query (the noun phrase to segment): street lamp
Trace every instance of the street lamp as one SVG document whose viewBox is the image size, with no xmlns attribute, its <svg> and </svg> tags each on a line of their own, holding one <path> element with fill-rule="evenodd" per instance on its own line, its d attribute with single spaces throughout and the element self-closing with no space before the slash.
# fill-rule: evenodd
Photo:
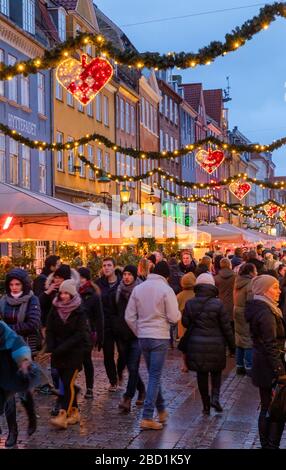
<svg viewBox="0 0 286 470">
<path fill-rule="evenodd" d="M 131 194 L 130 190 L 126 187 L 126 183 L 120 191 L 120 199 L 122 204 L 125 203 L 129 203 Z"/>
<path fill-rule="evenodd" d="M 107 175 L 103 173 L 101 177 L 98 178 L 98 181 L 100 190 L 100 194 L 104 195 L 103 196 L 104 204 L 106 201 L 106 197 L 109 195 L 110 191 L 110 184 L 111 180 L 107 177 Z"/>
</svg>

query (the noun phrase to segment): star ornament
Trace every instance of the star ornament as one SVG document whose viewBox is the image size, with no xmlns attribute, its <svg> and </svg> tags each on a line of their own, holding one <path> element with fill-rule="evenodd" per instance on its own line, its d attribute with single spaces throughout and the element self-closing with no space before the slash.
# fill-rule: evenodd
<svg viewBox="0 0 286 470">
<path fill-rule="evenodd" d="M 241 200 L 250 192 L 252 187 L 250 183 L 243 181 L 240 180 L 233 182 L 229 185 L 229 189 L 232 194 L 237 198 L 240 200 Z"/>
<path fill-rule="evenodd" d="M 101 57 L 97 57 L 93 59 L 88 63 L 87 61 L 87 57 L 84 53 L 81 57 L 81 62 L 74 58 L 69 58 L 60 63 L 56 70 L 56 77 L 59 83 L 68 91 L 73 95 L 75 99 L 85 106 L 89 104 L 102 89 L 111 79 L 113 75 L 113 68 L 109 61 Z"/>
<path fill-rule="evenodd" d="M 204 150 L 199 150 L 196 154 L 195 158 L 197 163 L 209 174 L 211 174 L 221 165 L 224 160 L 225 157 L 223 152 L 219 150 L 217 150 L 213 151 L 209 149 L 208 151 Z"/>
</svg>

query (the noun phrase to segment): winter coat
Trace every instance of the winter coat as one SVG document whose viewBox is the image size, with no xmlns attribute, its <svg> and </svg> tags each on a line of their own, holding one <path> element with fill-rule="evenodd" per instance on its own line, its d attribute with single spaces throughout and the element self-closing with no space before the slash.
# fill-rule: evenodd
<svg viewBox="0 0 286 470">
<path fill-rule="evenodd" d="M 197 264 L 193 259 L 190 264 L 191 265 L 184 265 L 183 262 L 180 262 L 179 265 L 179 269 L 181 273 L 181 275 L 185 274 L 189 272 L 193 272 L 194 274 Z"/>
<path fill-rule="evenodd" d="M 168 284 L 167 280 L 164 277 L 157 274 L 149 274 L 146 281 L 134 288 L 128 303 L 125 313 L 125 319 L 128 325 L 135 335 L 139 338 L 166 339 L 170 339 L 170 324 L 176 324 L 181 317 L 178 307 L 178 302 L 173 290 Z"/>
<path fill-rule="evenodd" d="M 115 302 L 115 298 L 116 292 L 121 280 L 120 276 L 117 276 L 117 281 L 111 287 L 108 281 L 105 276 L 103 276 L 97 280 L 96 283 L 100 289 L 104 316 L 104 330 L 107 331 L 112 329 L 112 315 L 114 315 Z"/>
<path fill-rule="evenodd" d="M 195 295 L 194 290 L 194 286 L 192 283 L 189 287 L 185 287 L 178 295 L 177 293 L 177 299 L 180 312 L 181 312 L 182 315 L 186 304 L 188 300 L 191 300 Z M 178 337 L 181 338 L 185 332 L 185 328 L 182 326 L 182 322 L 183 321 L 179 320 L 178 325 Z"/>
<path fill-rule="evenodd" d="M 176 295 L 181 291 L 181 288 L 180 281 L 184 273 L 180 270 L 179 266 L 176 261 L 171 260 L 169 263 L 170 275 L 168 279 L 169 284 L 170 286 L 173 290 Z"/>
<path fill-rule="evenodd" d="M 224 309 L 221 300 L 217 298 L 218 294 L 218 290 L 214 285 L 199 284 L 194 287 L 195 297 L 187 302 L 184 311 L 182 321 L 183 325 L 189 330 L 189 338 L 187 350 L 187 362 L 189 370 L 204 372 L 220 371 L 224 369 L 226 365 L 226 343 L 232 351 L 235 347 L 233 334 L 228 314 Z"/>
<path fill-rule="evenodd" d="M 132 291 L 128 293 L 128 295 L 124 294 L 124 292 L 120 290 L 121 286 L 119 286 L 119 290 L 116 295 L 114 313 L 115 313 L 112 318 L 112 329 L 114 336 L 125 343 L 134 340 L 136 337 L 126 322 L 125 317 L 125 312 L 131 295 L 136 285 L 140 285 L 142 281 L 138 278 L 131 287 Z"/>
<path fill-rule="evenodd" d="M 256 266 L 257 271 L 258 275 L 265 273 L 266 270 L 264 262 L 259 260 L 260 259 L 254 258 L 252 258 L 248 260 L 248 263 L 250 263 Z"/>
<path fill-rule="evenodd" d="M 96 332 L 97 336 L 97 345 L 99 349 L 103 345 L 104 331 L 104 324 L 103 309 L 102 304 L 101 297 L 97 294 L 92 286 L 87 286 L 86 288 L 80 289 L 80 293 L 82 301 L 82 305 L 85 310 L 91 332 Z"/>
<path fill-rule="evenodd" d="M 45 286 L 48 276 L 53 272 L 46 268 L 44 268 L 39 276 L 36 277 L 33 282 L 33 290 L 34 294 L 38 297 L 45 291 Z"/>
<path fill-rule="evenodd" d="M 90 348 L 89 333 L 86 314 L 81 306 L 72 311 L 65 324 L 59 315 L 56 308 L 53 306 L 48 316 L 46 334 L 46 351 L 51 353 L 51 363 L 52 367 L 60 369 L 76 369 L 80 370 L 82 367 L 84 352 Z"/>
<path fill-rule="evenodd" d="M 254 385 L 263 388 L 271 388 L 272 380 L 277 377 L 285 374 L 285 365 L 283 355 L 280 350 L 284 351 L 285 335 L 285 323 L 283 319 L 274 314 L 272 310 L 268 304 L 261 300 L 251 300 L 246 303 L 245 313 L 246 319 L 250 325 L 250 329 L 253 341 L 253 351 L 252 380 Z"/>
<path fill-rule="evenodd" d="M 235 281 L 234 289 L 233 293 L 234 305 L 234 316 L 235 334 L 235 338 L 236 346 L 245 349 L 252 348 L 253 345 L 251 337 L 249 324 L 246 320 L 245 315 L 245 310 L 246 302 L 252 299 L 253 296 L 251 288 L 251 283 L 252 277 L 249 275 L 238 275 Z"/>
<path fill-rule="evenodd" d="M 243 259 L 235 255 L 231 258 L 231 260 L 232 268 L 234 269 L 235 267 L 240 265 L 241 263 L 242 265 Z"/>
<path fill-rule="evenodd" d="M 57 289 L 48 294 L 45 292 L 51 285 L 53 281 L 54 277 L 54 273 L 52 272 L 47 278 L 45 284 L 44 292 L 42 292 L 39 296 L 40 305 L 41 309 L 41 321 L 43 326 L 45 327 L 46 325 L 48 316 L 51 309 L 52 309 L 53 303 L 54 298 L 58 295 L 59 290 Z M 77 271 L 73 268 L 71 268 L 71 279 L 74 280 L 75 284 L 76 284 L 77 288 L 79 288 L 80 282 L 80 277 Z"/>
<path fill-rule="evenodd" d="M 219 298 L 222 302 L 226 311 L 229 315 L 229 319 L 233 321 L 233 292 L 235 280 L 235 276 L 234 272 L 230 269 L 227 268 L 219 270 L 218 274 L 214 278 L 215 280 L 215 284 L 218 289 L 219 293 Z"/>
</svg>

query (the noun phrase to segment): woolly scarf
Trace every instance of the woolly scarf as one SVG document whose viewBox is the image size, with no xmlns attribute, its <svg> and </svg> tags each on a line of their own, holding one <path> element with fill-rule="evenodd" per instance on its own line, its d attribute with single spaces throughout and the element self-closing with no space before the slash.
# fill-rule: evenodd
<svg viewBox="0 0 286 470">
<path fill-rule="evenodd" d="M 17 323 L 24 322 L 28 305 L 28 304 L 33 294 L 32 290 L 29 292 L 30 293 L 17 298 L 9 295 L 4 295 L 2 299 L 1 298 L 1 303 L 7 302 L 7 304 L 13 307 L 19 307 L 17 318 Z"/>
<path fill-rule="evenodd" d="M 121 295 L 128 301 L 131 295 L 134 288 L 138 285 L 142 283 L 142 282 L 138 277 L 132 284 L 128 285 L 125 284 L 122 279 L 119 285 L 116 294 L 116 303 L 120 302 L 119 301 L 120 295 Z"/>
<path fill-rule="evenodd" d="M 82 294 L 86 292 L 89 288 L 93 288 L 92 282 L 89 279 L 85 284 L 79 287 L 79 294 Z"/>
<path fill-rule="evenodd" d="M 58 314 L 64 323 L 66 323 L 71 313 L 79 307 L 81 303 L 81 298 L 79 294 L 77 293 L 70 301 L 66 302 L 64 302 L 58 298 L 58 296 L 54 298 L 53 303 L 53 304 L 57 310 Z"/>
<path fill-rule="evenodd" d="M 265 302 L 271 309 L 274 315 L 275 315 L 278 317 L 284 318 L 283 317 L 282 311 L 278 307 L 278 303 L 265 296 L 261 295 L 254 295 L 253 298 L 255 300 L 259 300 Z"/>
</svg>

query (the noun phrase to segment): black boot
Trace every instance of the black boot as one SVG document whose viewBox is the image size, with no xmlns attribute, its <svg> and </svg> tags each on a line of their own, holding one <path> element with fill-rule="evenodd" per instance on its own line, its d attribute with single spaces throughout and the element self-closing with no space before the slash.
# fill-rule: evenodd
<svg viewBox="0 0 286 470">
<path fill-rule="evenodd" d="M 5 447 L 8 448 L 14 447 L 16 445 L 18 436 L 18 431 L 16 417 L 16 407 L 15 398 L 11 398 L 6 404 L 5 409 L 5 414 L 8 426 L 8 429 L 9 433 L 7 438 L 5 442 Z"/>
<path fill-rule="evenodd" d="M 203 405 L 203 409 L 202 411 L 204 415 L 210 415 L 210 397 L 208 396 L 204 397 L 202 397 Z"/>
<path fill-rule="evenodd" d="M 28 418 L 28 428 L 27 433 L 28 431 L 28 436 L 30 436 L 35 433 L 35 432 L 37 428 L 37 417 L 36 415 L 34 402 L 32 394 L 28 391 L 25 395 L 25 398 L 21 399 L 21 402 L 27 414 Z"/>
<path fill-rule="evenodd" d="M 269 428 L 268 443 L 266 447 L 264 448 L 271 449 L 279 449 L 279 447 L 284 428 L 285 423 L 283 422 L 274 422 L 270 421 Z"/>
<path fill-rule="evenodd" d="M 215 378 L 212 377 L 212 384 L 211 401 L 210 405 L 218 412 L 222 412 L 223 410 L 223 409 L 219 402 L 220 390 L 220 382 L 217 377 Z"/>
<path fill-rule="evenodd" d="M 268 448 L 269 427 L 270 425 L 270 418 L 265 416 L 265 413 L 260 413 L 258 421 L 259 436 L 260 438 L 261 448 L 263 449 Z"/>
</svg>

